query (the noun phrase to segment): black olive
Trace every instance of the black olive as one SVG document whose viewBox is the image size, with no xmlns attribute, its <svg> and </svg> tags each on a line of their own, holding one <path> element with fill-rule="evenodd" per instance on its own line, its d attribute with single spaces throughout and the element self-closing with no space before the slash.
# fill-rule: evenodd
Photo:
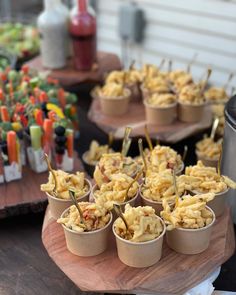
<svg viewBox="0 0 236 295">
<path fill-rule="evenodd" d="M 66 130 L 65 129 L 63 126 L 57 126 L 55 129 L 55 134 L 59 136 L 63 136 L 64 135 Z"/>
<path fill-rule="evenodd" d="M 65 144 L 67 140 L 68 139 L 64 136 L 56 136 L 55 143 L 59 145 L 65 145 Z"/>
<path fill-rule="evenodd" d="M 55 149 L 57 154 L 63 155 L 65 152 L 65 147 L 61 146 L 56 146 Z"/>
</svg>

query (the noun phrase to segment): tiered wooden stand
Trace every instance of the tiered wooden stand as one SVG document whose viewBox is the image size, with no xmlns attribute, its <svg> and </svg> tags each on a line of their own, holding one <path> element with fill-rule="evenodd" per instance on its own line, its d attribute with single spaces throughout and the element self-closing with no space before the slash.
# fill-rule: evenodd
<svg viewBox="0 0 236 295">
<path fill-rule="evenodd" d="M 0 184 L 0 219 L 15 215 L 24 214 L 30 212 L 39 212 L 45 210 L 47 203 L 47 199 L 46 194 L 40 191 L 40 185 L 47 182 L 48 172 L 40 173 L 36 173 L 32 171 L 29 167 L 23 167 L 23 177 L 21 180 L 15 181 L 8 183 Z M 76 153 L 75 158 L 75 164 L 74 171 L 84 171 L 83 166 Z"/>
<path fill-rule="evenodd" d="M 55 70 L 50 70 L 49 75 L 52 78 L 57 79 L 62 87 L 67 87 L 67 88 L 75 86 L 79 84 L 86 83 L 99 83 L 103 81 L 105 74 L 111 71 L 116 70 L 121 70 L 121 64 L 120 60 L 117 55 L 109 53 L 102 52 L 98 52 L 98 56 L 97 65 L 94 70 L 88 71 L 79 71 L 75 70 L 73 60 L 69 59 L 66 67 L 61 69 Z M 38 56 L 27 63 L 29 67 L 38 71 L 47 71 L 47 68 L 43 67 L 41 58 L 42 57 Z"/>
<path fill-rule="evenodd" d="M 115 138 L 122 139 L 124 135 L 124 131 L 126 126 L 132 127 L 131 137 L 140 137 L 144 136 L 144 127 L 146 123 L 145 114 L 145 110 L 142 102 L 130 102 L 129 109 L 126 115 L 117 117 L 111 116 L 107 116 L 102 113 L 100 105 L 99 100 L 94 98 L 90 108 L 88 116 L 91 121 L 95 123 L 98 127 L 106 133 L 113 132 Z M 151 136 L 154 139 L 160 140 L 167 143 L 175 143 L 188 137 L 204 130 L 210 127 L 212 123 L 212 115 L 210 107 L 206 107 L 205 112 L 203 118 L 200 122 L 191 124 L 182 122 L 176 120 L 173 124 L 165 126 L 148 125 L 148 129 Z"/>
<path fill-rule="evenodd" d="M 126 293 L 130 294 L 137 293 L 164 294 L 168 295 L 177 294 L 182 294 L 199 283 L 224 262 L 233 254 L 235 247 L 234 232 L 229 210 L 227 209 L 224 215 L 218 219 L 213 229 L 210 246 L 205 252 L 197 255 L 182 255 L 170 250 L 166 244 L 164 244 L 162 259 L 156 264 L 150 268 L 137 269 L 129 267 L 120 262 L 117 255 L 115 241 L 111 233 L 108 249 L 104 253 L 94 257 L 79 257 L 72 254 L 67 250 L 62 226 L 58 224 L 52 219 L 49 208 L 47 208 L 42 233 L 42 237 L 43 243 L 50 256 L 62 271 L 82 290 L 87 291 L 109 293 Z"/>
</svg>

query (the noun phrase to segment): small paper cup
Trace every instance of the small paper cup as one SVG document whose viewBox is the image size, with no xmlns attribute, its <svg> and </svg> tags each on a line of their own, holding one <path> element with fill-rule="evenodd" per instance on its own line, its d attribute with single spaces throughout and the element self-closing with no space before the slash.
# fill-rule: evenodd
<svg viewBox="0 0 236 295">
<path fill-rule="evenodd" d="M 215 221 L 215 215 L 212 209 L 207 206 L 206 208 L 213 214 L 213 221 L 208 225 L 202 228 L 198 229 L 188 229 L 180 228 L 174 229 L 171 231 L 167 231 L 166 235 L 167 241 L 168 246 L 175 251 L 182 254 L 189 254 L 191 255 L 200 253 L 204 251 L 208 248 L 210 241 L 211 233 L 213 225 Z"/>
<path fill-rule="evenodd" d="M 90 151 L 87 151 L 83 153 L 82 158 L 82 159 L 85 169 L 92 178 L 93 176 L 93 175 L 97 162 L 91 163 L 90 164 L 87 160 L 87 156 L 89 152 Z"/>
<path fill-rule="evenodd" d="M 160 216 L 160 212 L 164 210 L 163 209 L 162 202 L 160 201 L 155 201 L 144 197 L 142 191 L 142 186 L 141 184 L 139 195 L 140 193 L 141 201 L 142 206 L 150 206 L 155 210 L 155 214 L 158 216 Z M 174 206 L 174 202 L 170 202 L 172 203 L 169 203 L 170 207 L 173 207 Z"/>
<path fill-rule="evenodd" d="M 100 97 L 99 96 L 102 113 L 108 116 L 121 116 L 128 112 L 129 103 L 131 95 L 131 91 L 129 89 L 125 89 L 125 95 L 121 97 Z"/>
<path fill-rule="evenodd" d="M 120 206 L 123 212 L 125 209 L 125 205 L 128 204 L 133 207 L 135 207 L 137 205 L 139 197 L 139 187 L 136 194 L 136 195 L 128 201 L 126 202 L 119 203 Z M 95 199 L 94 192 L 97 190 L 99 190 L 99 186 L 96 184 L 95 184 L 92 189 L 91 191 L 91 195 L 92 201 L 93 199 L 96 203 L 96 197 Z M 113 208 L 111 211 L 114 218 L 115 220 L 118 217 L 115 211 L 114 210 Z"/>
<path fill-rule="evenodd" d="M 69 199 L 60 199 L 53 196 L 48 193 L 46 193 L 48 197 L 48 201 L 50 210 L 52 217 L 56 220 L 60 217 L 63 211 L 72 205 L 73 205 L 73 202 Z M 83 196 L 77 199 L 80 202 L 84 202 L 89 201 L 89 196 L 91 192 L 91 184 L 89 180 L 85 179 L 86 183 L 88 184 L 89 188 L 88 192 Z"/>
<path fill-rule="evenodd" d="M 131 95 L 130 100 L 133 102 L 140 102 L 142 99 L 142 94 L 140 88 L 140 84 L 138 83 L 134 83 L 132 84 L 126 84 L 125 87 L 131 91 Z"/>
<path fill-rule="evenodd" d="M 146 117 L 147 123 L 149 124 L 162 126 L 163 125 L 168 125 L 172 124 L 175 120 L 177 116 L 177 103 L 174 103 L 168 106 L 164 107 L 158 107 L 148 104 L 146 100 L 143 101 L 145 107 Z"/>
<path fill-rule="evenodd" d="M 94 231 L 86 232 L 81 232 L 81 233 L 70 229 L 66 227 L 66 226 L 62 224 L 64 231 L 66 241 L 67 249 L 72 253 L 78 256 L 86 257 L 99 255 L 99 254 L 103 253 L 106 249 L 108 244 L 108 239 L 109 233 L 111 229 L 112 219 L 112 214 L 110 213 L 111 215 L 110 220 L 106 226 L 100 229 Z M 62 214 L 61 216 L 62 218 L 66 214 L 69 209 L 68 207 Z"/>
<path fill-rule="evenodd" d="M 179 101 L 178 104 L 178 117 L 180 121 L 190 123 L 195 123 L 201 121 L 203 117 L 204 111 L 205 105 L 206 107 L 206 103 L 200 104 L 198 105 L 184 104 Z"/>
<path fill-rule="evenodd" d="M 125 264 L 131 267 L 140 268 L 148 267 L 153 265 L 159 261 L 161 257 L 162 253 L 163 238 L 165 234 L 166 230 L 165 224 L 160 217 L 156 216 L 159 220 L 160 219 L 163 226 L 163 231 L 160 236 L 153 240 L 145 242 L 137 243 L 132 242 L 124 239 L 119 236 L 115 231 L 115 221 L 113 227 L 113 232 L 115 236 L 116 240 L 117 250 L 119 259 Z"/>
<path fill-rule="evenodd" d="M 196 150 L 197 159 L 202 161 L 202 163 L 206 166 L 213 167 L 217 168 L 218 164 L 218 159 L 213 159 L 202 156 L 201 153 L 200 153 Z"/>
<path fill-rule="evenodd" d="M 229 190 L 229 187 L 227 190 L 220 193 L 216 193 L 215 196 L 215 198 L 207 203 L 208 207 L 210 207 L 214 212 L 216 218 L 220 217 L 224 212 L 226 208 L 227 204 L 227 194 Z M 203 194 L 196 191 L 191 191 L 195 194 Z"/>
</svg>

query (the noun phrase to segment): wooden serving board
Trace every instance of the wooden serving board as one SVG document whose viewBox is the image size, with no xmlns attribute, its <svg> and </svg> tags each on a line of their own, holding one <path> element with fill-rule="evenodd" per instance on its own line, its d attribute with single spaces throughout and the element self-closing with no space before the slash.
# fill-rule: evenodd
<svg viewBox="0 0 236 295">
<path fill-rule="evenodd" d="M 128 112 L 125 115 L 117 117 L 109 116 L 104 115 L 101 110 L 100 104 L 98 99 L 94 98 L 89 111 L 88 115 L 89 119 L 97 125 L 101 129 L 106 133 L 109 133 L 110 131 L 114 132 L 114 136 L 118 139 L 122 139 L 124 135 L 124 131 L 126 126 L 132 127 L 131 137 L 144 137 L 144 127 L 147 123 L 145 117 L 145 111 L 144 107 L 142 103 L 132 102 L 130 103 Z M 195 123 L 186 123 L 176 120 L 173 124 L 164 126 L 148 125 L 148 129 L 151 136 L 154 139 L 160 140 L 167 143 L 175 143 L 204 130 L 210 127 L 212 123 L 212 115 L 210 107 L 206 107 L 204 115 L 202 121 Z"/>
<path fill-rule="evenodd" d="M 40 191 L 40 185 L 47 182 L 48 176 L 48 172 L 40 173 L 36 173 L 29 168 L 26 165 L 23 169 L 23 175 L 22 179 L 8 183 L 0 184 L 0 219 L 12 216 L 23 214 L 30 212 L 40 212 L 45 210 L 47 205 L 47 199 L 46 194 Z M 74 171 L 84 171 L 83 165 L 80 159 L 75 154 L 75 166 Z"/>
<path fill-rule="evenodd" d="M 121 64 L 120 60 L 117 55 L 109 53 L 102 52 L 98 52 L 97 69 L 92 71 L 77 71 L 74 67 L 73 60 L 69 59 L 67 64 L 65 68 L 54 70 L 49 70 L 49 75 L 50 77 L 58 80 L 61 86 L 66 87 L 71 87 L 83 83 L 98 83 L 102 82 L 106 73 L 115 70 L 121 70 Z M 37 57 L 31 60 L 27 63 L 29 67 L 38 71 L 47 71 L 48 69 L 43 67 L 42 62 L 41 56 L 37 56 Z"/>
<path fill-rule="evenodd" d="M 49 208 L 47 208 L 42 231 L 42 237 L 43 243 L 49 255 L 58 266 L 81 290 L 86 291 L 109 293 L 126 293 L 130 294 L 137 293 L 163 294 L 167 295 L 178 294 L 182 294 L 205 279 L 209 274 L 222 264 L 233 254 L 235 247 L 234 231 L 229 209 L 227 208 L 224 215 L 218 219 L 213 229 L 210 246 L 205 252 L 197 255 L 185 255 L 179 254 L 173 251 L 164 243 L 162 259 L 152 267 L 138 269 L 129 267 L 123 264 L 119 259 L 117 255 L 114 236 L 110 235 L 109 247 L 105 252 L 97 256 L 91 257 L 79 257 L 72 254 L 67 250 L 62 226 L 58 224 L 52 219 Z"/>
</svg>

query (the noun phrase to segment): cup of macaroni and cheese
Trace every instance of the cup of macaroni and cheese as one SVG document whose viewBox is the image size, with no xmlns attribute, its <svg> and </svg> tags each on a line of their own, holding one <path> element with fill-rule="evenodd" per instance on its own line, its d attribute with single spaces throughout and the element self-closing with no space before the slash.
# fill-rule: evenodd
<svg viewBox="0 0 236 295">
<path fill-rule="evenodd" d="M 155 215 L 155 210 L 151 207 L 147 206 L 143 207 L 139 206 L 134 208 L 127 204 L 125 207 L 125 211 L 123 214 L 127 222 L 128 226 L 128 233 L 124 223 L 120 217 L 114 222 L 113 227 L 113 232 L 115 236 L 116 240 L 117 250 L 119 259 L 125 264 L 131 267 L 141 268 L 146 267 L 153 265 L 159 261 L 161 257 L 162 253 L 162 249 L 163 239 L 166 229 L 165 225 L 161 218 Z"/>
<path fill-rule="evenodd" d="M 58 219 L 61 215 L 64 210 L 73 204 L 69 194 L 69 189 L 73 189 L 75 191 L 75 195 L 78 201 L 88 201 L 91 190 L 91 184 L 89 180 L 85 178 L 84 172 L 78 172 L 75 174 L 70 174 L 61 170 L 55 170 L 55 173 L 57 181 L 57 185 L 56 194 L 53 193 L 54 188 L 55 184 L 53 176 L 51 172 L 49 172 L 49 176 L 47 184 L 41 184 L 41 191 L 46 192 L 48 199 L 49 206 L 51 215 L 54 219 Z"/>
<path fill-rule="evenodd" d="M 199 85 L 193 84 L 189 84 L 182 88 L 179 94 L 178 103 L 178 116 L 179 120 L 184 122 L 191 123 L 195 123 L 201 121 L 203 117 L 206 104 L 206 100 L 201 92 L 201 88 Z"/>
<path fill-rule="evenodd" d="M 161 125 L 168 125 L 172 123 L 176 119 L 177 115 L 177 100 L 175 95 L 170 93 L 161 94 L 155 93 L 143 100 L 143 102 L 145 107 L 146 117 L 148 124 Z"/>
<path fill-rule="evenodd" d="M 235 189 L 235 183 L 227 177 L 219 175 L 214 167 L 208 167 L 204 165 L 201 161 L 197 161 L 197 165 L 186 167 L 185 173 L 186 175 L 196 179 L 197 181 L 192 183 L 192 191 L 194 194 L 213 193 L 215 194 L 215 198 L 207 203 L 207 204 L 214 212 L 217 217 L 221 216 L 224 212 L 226 207 L 227 201 L 227 196 L 229 188 Z"/>
<path fill-rule="evenodd" d="M 202 161 L 202 163 L 206 166 L 214 167 L 217 168 L 217 165 L 220 157 L 222 146 L 222 139 L 215 141 L 211 138 L 210 137 L 206 137 L 201 140 L 202 141 L 197 142 L 196 147 L 196 151 L 197 159 Z"/>
<path fill-rule="evenodd" d="M 61 216 L 57 221 L 59 223 L 63 226 L 66 242 L 67 247 L 70 252 L 76 255 L 85 257 L 98 255 L 105 251 L 107 247 L 108 243 L 108 239 L 109 233 L 111 229 L 112 219 L 112 214 L 103 207 L 99 206 L 98 204 L 86 202 L 79 202 L 78 204 L 82 210 L 83 216 L 85 223 L 82 223 L 80 217 L 79 213 L 75 205 L 71 206 L 64 211 Z"/>
<path fill-rule="evenodd" d="M 212 209 L 205 204 L 214 198 L 214 193 L 207 193 L 209 194 L 195 195 L 196 196 L 186 195 L 184 196 L 177 201 L 174 208 L 170 207 L 166 200 L 163 201 L 163 206 L 164 210 L 161 212 L 161 216 L 163 219 L 167 227 L 166 237 L 168 246 L 175 251 L 182 254 L 196 254 L 200 253 L 204 251 L 209 247 L 212 229 L 213 225 L 215 221 L 215 215 Z"/>
<path fill-rule="evenodd" d="M 112 82 L 114 83 L 109 83 L 100 88 L 96 88 L 94 96 L 98 98 L 99 98 L 102 113 L 105 115 L 112 116 L 121 116 L 125 114 L 128 110 L 131 93 L 129 89 L 123 87 L 123 85 L 119 84 Z"/>
</svg>

